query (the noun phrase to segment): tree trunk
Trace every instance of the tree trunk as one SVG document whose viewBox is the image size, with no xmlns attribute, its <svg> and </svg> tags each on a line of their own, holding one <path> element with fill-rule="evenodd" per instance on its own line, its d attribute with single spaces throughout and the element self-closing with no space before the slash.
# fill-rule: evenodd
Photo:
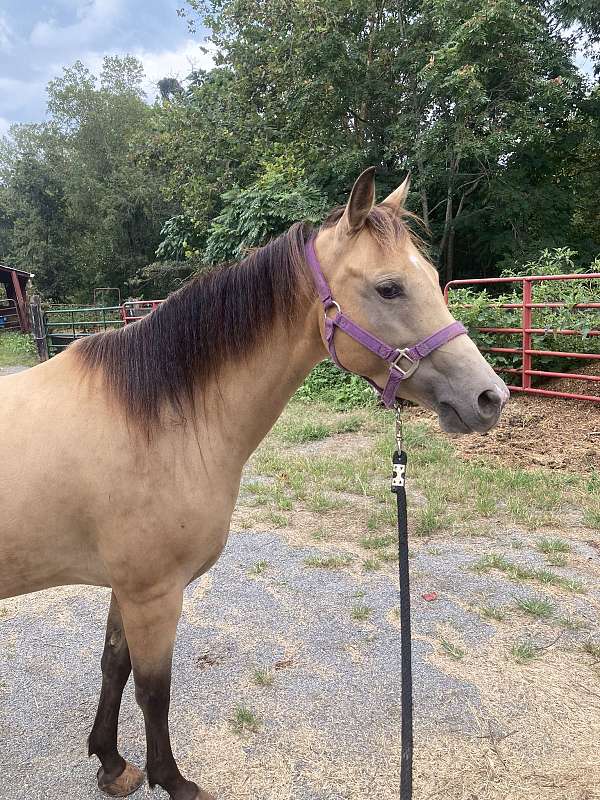
<svg viewBox="0 0 600 800">
<path fill-rule="evenodd" d="M 453 279 L 454 269 L 454 256 L 455 234 L 455 229 L 453 222 L 450 230 L 446 252 L 445 265 L 445 283 L 447 283 Z"/>
</svg>

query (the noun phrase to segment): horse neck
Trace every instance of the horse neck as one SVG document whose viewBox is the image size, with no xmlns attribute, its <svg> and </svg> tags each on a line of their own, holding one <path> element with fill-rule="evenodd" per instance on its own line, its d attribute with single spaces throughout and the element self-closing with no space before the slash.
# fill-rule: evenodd
<svg viewBox="0 0 600 800">
<path fill-rule="evenodd" d="M 281 414 L 290 399 L 314 366 L 327 355 L 319 330 L 319 319 L 322 309 L 318 301 L 311 301 L 298 313 L 296 322 L 291 325 L 284 325 L 282 320 L 277 320 L 262 346 L 240 362 L 228 365 L 222 370 L 210 402 L 219 406 L 220 429 L 227 443 L 245 462 L 263 439 Z M 199 396 L 196 407 L 202 408 L 203 399 Z"/>
</svg>

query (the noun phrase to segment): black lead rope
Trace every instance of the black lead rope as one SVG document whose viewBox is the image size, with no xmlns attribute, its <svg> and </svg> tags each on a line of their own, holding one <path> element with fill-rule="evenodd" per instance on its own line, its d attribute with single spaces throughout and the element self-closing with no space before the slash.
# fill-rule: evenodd
<svg viewBox="0 0 600 800">
<path fill-rule="evenodd" d="M 405 486 L 405 479 L 407 456 L 402 447 L 402 431 L 399 407 L 396 411 L 396 436 L 397 448 L 393 456 L 393 473 L 391 491 L 396 494 L 397 504 L 399 560 L 400 611 L 401 635 L 401 760 L 400 785 L 400 800 L 412 800 L 413 717 L 412 679 L 411 635 L 409 560 L 406 493 Z"/>
</svg>

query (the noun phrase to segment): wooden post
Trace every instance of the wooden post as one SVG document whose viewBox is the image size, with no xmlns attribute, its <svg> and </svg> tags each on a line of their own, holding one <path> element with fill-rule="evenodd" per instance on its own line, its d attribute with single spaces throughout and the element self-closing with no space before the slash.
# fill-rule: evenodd
<svg viewBox="0 0 600 800">
<path fill-rule="evenodd" d="M 28 333 L 30 329 L 26 305 L 21 288 L 20 281 L 15 270 L 11 270 L 11 276 L 14 290 L 17 309 L 21 331 L 24 333 Z"/>
<path fill-rule="evenodd" d="M 33 330 L 33 334 L 35 341 L 40 361 L 45 361 L 49 359 L 48 347 L 47 342 L 46 333 L 40 297 L 37 295 L 33 295 L 30 306 Z"/>
</svg>

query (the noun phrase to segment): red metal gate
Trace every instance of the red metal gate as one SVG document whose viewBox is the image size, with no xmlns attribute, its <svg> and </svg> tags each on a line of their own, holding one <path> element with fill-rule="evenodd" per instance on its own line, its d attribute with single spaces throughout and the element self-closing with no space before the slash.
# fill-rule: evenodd
<svg viewBox="0 0 600 800">
<path fill-rule="evenodd" d="M 164 300 L 130 300 L 124 302 L 121 306 L 121 317 L 125 325 L 139 320 L 146 316 L 157 308 Z"/>
<path fill-rule="evenodd" d="M 497 367 L 496 371 L 511 374 L 520 379 L 520 383 L 508 386 L 511 391 L 557 397 L 585 400 L 600 403 L 600 396 L 532 387 L 532 377 L 559 378 L 596 383 L 600 381 L 600 375 L 594 375 L 547 371 L 533 368 L 533 361 L 536 357 L 543 356 L 591 361 L 600 361 L 600 353 L 584 353 L 534 349 L 532 340 L 535 335 L 544 335 L 549 333 L 567 336 L 582 336 L 578 330 L 537 328 L 533 327 L 533 316 L 535 309 L 547 308 L 600 309 L 600 302 L 578 303 L 571 306 L 563 302 L 533 302 L 532 291 L 533 284 L 545 281 L 597 281 L 598 291 L 594 296 L 600 297 L 600 273 L 577 274 L 460 280 L 449 281 L 444 290 L 445 301 L 449 303 L 449 290 L 459 287 L 482 287 L 499 284 L 522 284 L 521 303 L 490 303 L 494 308 L 513 309 L 521 309 L 521 327 L 477 327 L 476 330 L 482 333 L 513 335 L 521 337 L 520 347 L 479 347 L 484 352 L 488 352 L 521 355 L 521 364 L 520 368 Z M 586 331 L 586 337 L 600 336 L 600 329 Z M 600 328 L 600 324 L 593 328 Z"/>
</svg>

